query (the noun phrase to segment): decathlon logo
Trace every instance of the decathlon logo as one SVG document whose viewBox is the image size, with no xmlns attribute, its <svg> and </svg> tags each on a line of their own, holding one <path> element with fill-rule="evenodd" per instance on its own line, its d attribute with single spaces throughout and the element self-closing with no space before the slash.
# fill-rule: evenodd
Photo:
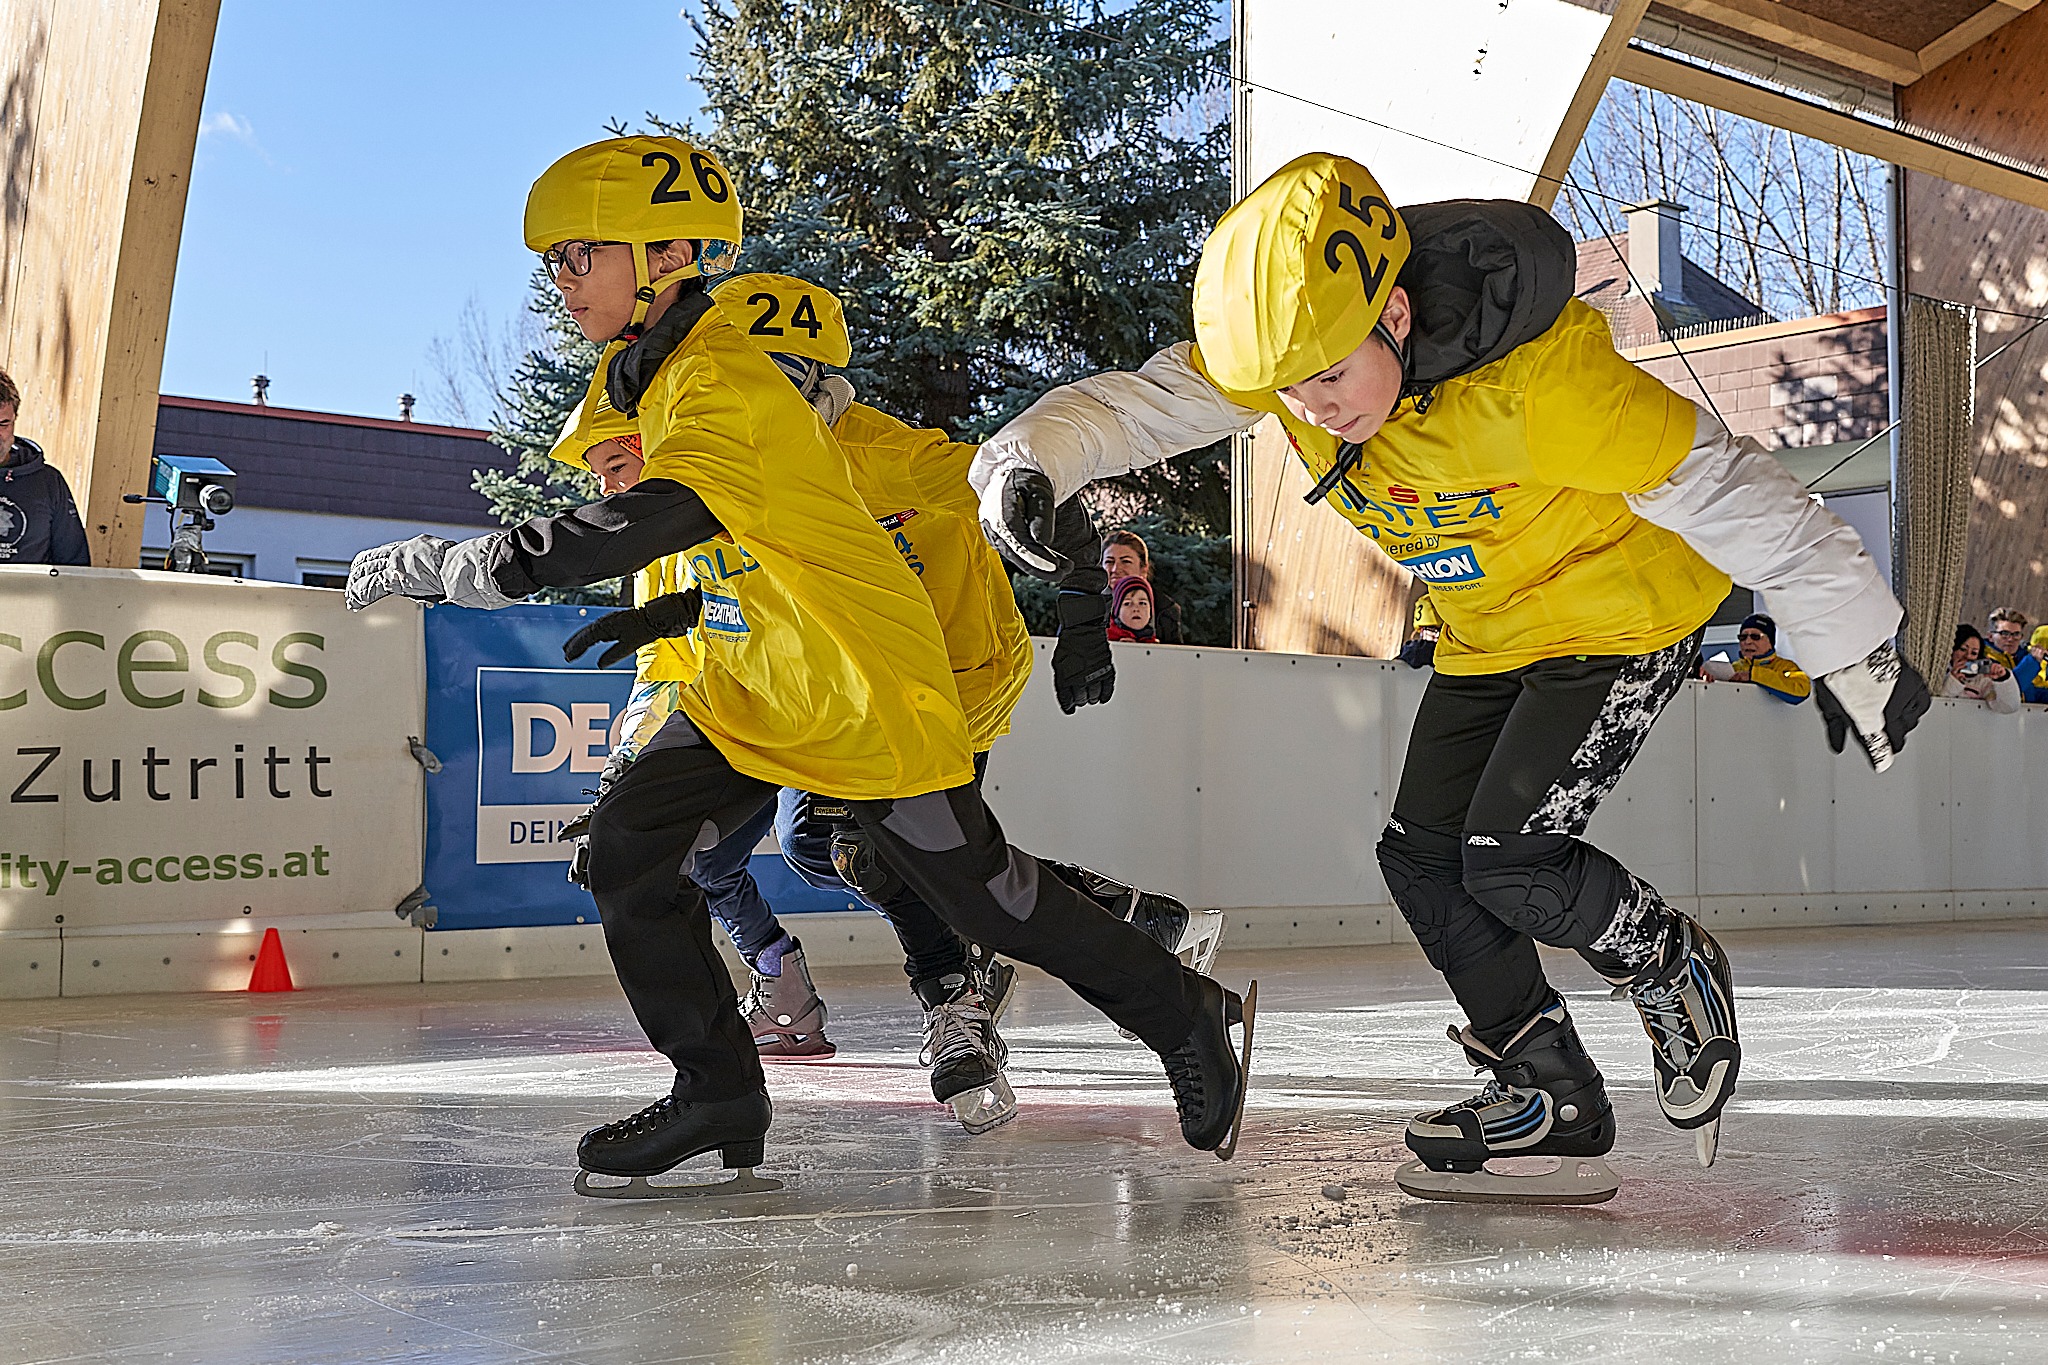
<svg viewBox="0 0 2048 1365">
<path fill-rule="evenodd" d="M 737 636 L 750 633 L 740 604 L 736 599 L 705 591 L 703 595 L 701 622 L 702 627 L 715 633 Z"/>
<path fill-rule="evenodd" d="M 1422 555 L 1401 558 L 1397 561 L 1426 582 L 1432 584 L 1451 584 L 1467 582 L 1483 578 L 1485 574 L 1478 564 L 1475 550 L 1470 546 L 1452 546 L 1437 549 Z"/>
</svg>

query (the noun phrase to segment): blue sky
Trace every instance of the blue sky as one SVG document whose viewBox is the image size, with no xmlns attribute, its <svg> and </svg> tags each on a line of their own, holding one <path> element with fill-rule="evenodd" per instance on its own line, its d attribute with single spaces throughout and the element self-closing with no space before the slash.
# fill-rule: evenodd
<svg viewBox="0 0 2048 1365">
<path fill-rule="evenodd" d="M 212 62 L 175 285 L 162 387 L 165 393 L 247 401 L 252 374 L 267 372 L 275 405 L 394 417 L 402 390 L 421 396 L 421 418 L 435 420 L 433 338 L 454 337 L 469 299 L 500 324 L 517 318 L 533 261 L 519 238 L 527 186 L 555 156 L 600 136 L 608 118 L 638 125 L 647 109 L 682 118 L 696 108 L 690 29 L 679 16 L 680 0 L 356 0 L 343 4 L 224 0 Z"/>
</svg>

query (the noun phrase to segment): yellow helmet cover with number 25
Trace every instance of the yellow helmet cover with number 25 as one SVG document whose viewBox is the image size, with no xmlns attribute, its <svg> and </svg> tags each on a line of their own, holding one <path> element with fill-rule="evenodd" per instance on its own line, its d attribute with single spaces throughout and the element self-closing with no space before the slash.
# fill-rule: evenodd
<svg viewBox="0 0 2048 1365">
<path fill-rule="evenodd" d="M 1194 286 L 1193 307 L 1196 337 L 1206 375 L 1223 391 L 1268 395 L 1322 373 L 1359 347 L 1371 335 L 1411 248 L 1407 226 L 1370 172 L 1349 157 L 1314 152 L 1287 163 L 1223 215 L 1204 244 Z"/>
</svg>

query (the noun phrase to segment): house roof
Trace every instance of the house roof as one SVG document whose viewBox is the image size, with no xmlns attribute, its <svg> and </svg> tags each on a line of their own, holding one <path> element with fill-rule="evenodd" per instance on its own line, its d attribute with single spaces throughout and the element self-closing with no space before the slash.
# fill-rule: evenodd
<svg viewBox="0 0 2048 1365">
<path fill-rule="evenodd" d="M 160 398 L 154 452 L 212 456 L 237 471 L 236 501 L 242 506 L 349 516 L 371 516 L 484 527 L 500 524 L 485 499 L 470 486 L 476 470 L 511 470 L 517 461 L 480 430 L 166 395 Z"/>
<path fill-rule="evenodd" d="M 1654 311 L 1641 295 L 1629 293 L 1630 278 L 1624 263 L 1628 250 L 1628 234 L 1625 230 L 1577 243 L 1576 295 L 1606 315 L 1617 345 L 1630 345 L 1657 339 L 1664 334 Z M 1718 279 L 1687 256 L 1682 260 L 1684 303 L 1671 307 L 1677 327 L 1684 328 L 1706 323 L 1740 321 L 1758 323 L 1770 321 L 1764 309 Z"/>
</svg>

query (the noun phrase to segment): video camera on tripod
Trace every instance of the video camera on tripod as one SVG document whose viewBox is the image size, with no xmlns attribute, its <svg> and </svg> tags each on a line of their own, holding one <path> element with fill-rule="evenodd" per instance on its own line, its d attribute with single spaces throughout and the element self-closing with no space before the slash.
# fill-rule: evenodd
<svg viewBox="0 0 2048 1365">
<path fill-rule="evenodd" d="M 173 572 L 205 573 L 207 563 L 202 544 L 202 534 L 215 528 L 214 517 L 223 516 L 234 508 L 235 471 L 211 457 L 158 453 L 152 465 L 150 495 L 126 494 L 123 500 L 130 503 L 159 502 L 168 508 L 172 533 L 164 567 Z"/>
</svg>

